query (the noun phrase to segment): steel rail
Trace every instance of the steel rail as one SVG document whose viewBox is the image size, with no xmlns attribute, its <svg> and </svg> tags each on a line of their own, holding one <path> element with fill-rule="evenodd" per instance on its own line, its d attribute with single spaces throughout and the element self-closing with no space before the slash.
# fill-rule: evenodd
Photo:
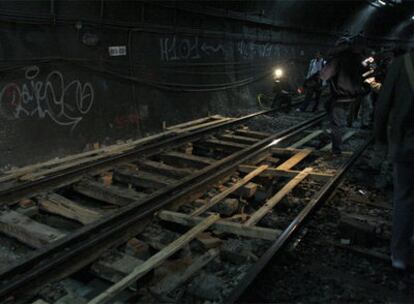
<svg viewBox="0 0 414 304">
<path fill-rule="evenodd" d="M 0 204 L 8 204 L 17 200 L 27 195 L 48 189 L 57 187 L 66 180 L 69 180 L 89 171 L 97 170 L 112 166 L 117 163 L 135 158 L 137 155 L 142 156 L 147 156 L 159 152 L 167 147 L 171 148 L 182 144 L 192 139 L 199 138 L 216 130 L 238 124 L 257 116 L 270 113 L 278 109 L 270 109 L 261 111 L 228 121 L 204 128 L 164 139 L 154 143 L 146 143 L 120 154 L 112 155 L 104 158 L 61 170 L 54 174 L 49 175 L 34 181 L 25 181 L 18 184 L 11 185 L 0 190 Z"/>
<path fill-rule="evenodd" d="M 197 139 L 217 130 L 241 123 L 255 117 L 284 109 L 285 107 L 273 108 L 275 109 L 264 110 L 243 116 L 230 121 L 226 121 L 215 125 L 203 128 L 164 139 L 154 143 L 145 143 L 122 153 L 110 156 L 100 159 L 61 170 L 57 173 L 48 175 L 34 181 L 25 181 L 16 185 L 14 184 L 0 190 L 0 204 L 8 204 L 22 198 L 30 194 L 58 187 L 66 180 L 76 179 L 76 177 L 89 171 L 98 170 L 113 166 L 117 163 L 130 160 L 138 156 L 149 156 L 161 151 L 166 147 L 173 148 L 191 140 Z M 292 103 L 292 106 L 298 105 L 301 101 Z"/>
<path fill-rule="evenodd" d="M 246 290 L 269 262 L 284 248 L 292 238 L 309 219 L 311 215 L 329 199 L 342 180 L 342 179 L 355 162 L 372 142 L 373 138 L 370 138 L 360 147 L 346 163 L 341 166 L 336 175 L 325 184 L 317 194 L 301 211 L 290 224 L 275 241 L 272 245 L 249 270 L 242 280 L 233 290 L 223 303 L 235 303 L 242 297 Z"/>
<path fill-rule="evenodd" d="M 76 232 L 33 253 L 33 256 L 0 273 L 0 300 L 14 294 L 16 296 L 18 292 L 35 285 L 41 284 L 44 278 L 58 270 L 61 265 L 70 261 L 75 261 L 80 256 L 85 255 L 106 242 L 114 235 L 123 235 L 131 226 L 135 225 L 141 220 L 151 215 L 159 209 L 184 197 L 234 170 L 238 165 L 251 159 L 275 145 L 321 122 L 325 114 L 321 114 L 313 118 L 266 138 L 251 146 L 233 154 L 185 178 L 180 181 L 153 194 L 142 202 L 133 203 L 125 207 L 115 214 L 84 227 Z"/>
</svg>

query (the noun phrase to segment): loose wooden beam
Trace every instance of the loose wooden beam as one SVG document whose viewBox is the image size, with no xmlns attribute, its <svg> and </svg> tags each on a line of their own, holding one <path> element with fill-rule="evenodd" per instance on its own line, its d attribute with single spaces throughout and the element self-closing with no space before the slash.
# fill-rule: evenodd
<svg viewBox="0 0 414 304">
<path fill-rule="evenodd" d="M 172 151 L 170 152 L 163 153 L 159 156 L 164 162 L 170 165 L 182 167 L 193 167 L 199 169 L 201 169 L 205 167 L 210 165 L 215 162 L 215 160 L 210 158 L 202 157 L 190 154 L 183 153 L 179 152 Z"/>
<path fill-rule="evenodd" d="M 196 237 L 199 233 L 204 231 L 216 222 L 220 217 L 219 215 L 215 214 L 208 217 L 196 226 L 174 241 L 140 265 L 135 268 L 131 273 L 96 297 L 90 301 L 89 304 L 107 303 L 120 292 L 134 282 L 156 267 L 160 265 L 168 258 L 174 254 Z"/>
<path fill-rule="evenodd" d="M 60 215 L 67 218 L 77 221 L 83 224 L 88 224 L 95 221 L 99 219 L 103 216 L 103 213 L 95 209 L 85 207 L 78 203 L 70 200 L 60 195 L 54 193 L 50 193 L 45 197 L 39 197 L 40 207 L 45 210 L 51 213 Z"/>
<path fill-rule="evenodd" d="M 145 197 L 145 194 L 129 189 L 125 188 L 125 189 L 115 186 L 106 186 L 101 183 L 91 180 L 85 180 L 75 184 L 74 183 L 73 190 L 81 194 L 94 199 L 111 204 L 119 206 L 124 206 L 133 202 L 141 200 Z"/>
<path fill-rule="evenodd" d="M 13 237 L 17 239 L 23 243 L 31 247 L 36 248 L 40 248 L 65 236 L 64 233 L 52 227 L 47 226 L 43 224 L 33 220 L 26 216 L 10 210 L 0 213 L 0 231 L 8 236 Z"/>
<path fill-rule="evenodd" d="M 317 130 L 315 131 L 314 131 L 300 140 L 291 145 L 289 148 L 298 148 L 302 146 L 318 136 L 324 132 L 321 130 Z"/>
<path fill-rule="evenodd" d="M 300 173 L 302 171 L 294 170 L 281 170 L 273 168 L 268 168 L 260 174 L 260 176 L 269 177 L 293 177 Z M 333 174 L 330 174 L 313 172 L 309 174 L 309 178 L 310 177 L 318 181 L 326 182 L 334 176 Z M 258 168 L 257 166 L 247 165 L 239 165 L 239 171 L 247 174 Z"/>
<path fill-rule="evenodd" d="M 212 228 L 215 230 L 226 233 L 234 234 L 240 236 L 260 239 L 273 241 L 281 234 L 281 230 L 276 229 L 272 229 L 260 227 L 248 227 L 242 224 L 237 223 L 226 220 L 220 220 L 213 224 Z M 162 211 L 158 213 L 158 217 L 163 220 L 175 223 L 186 226 L 194 226 L 200 223 L 204 219 L 201 217 L 193 217 L 189 215 L 176 212 L 168 211 Z"/>
<path fill-rule="evenodd" d="M 166 128 L 166 130 L 171 130 L 178 129 L 191 126 L 195 126 L 194 125 L 203 123 L 207 121 L 211 121 L 211 117 L 207 116 L 209 117 L 205 117 L 198 119 L 174 125 L 171 126 Z"/>
<path fill-rule="evenodd" d="M 356 131 L 350 130 L 352 131 L 349 131 L 343 135 L 342 140 L 344 142 L 345 142 L 355 134 L 356 134 Z M 328 151 L 332 149 L 332 143 L 330 143 L 324 146 L 324 147 L 319 150 L 321 151 Z"/>
<path fill-rule="evenodd" d="M 259 222 L 268 212 L 272 209 L 290 192 L 304 179 L 305 179 L 312 170 L 312 168 L 306 168 L 300 173 L 290 181 L 272 197 L 259 209 L 254 213 L 253 213 L 249 219 L 245 224 L 247 226 L 252 226 Z"/>
<path fill-rule="evenodd" d="M 190 265 L 183 271 L 179 273 L 168 276 L 161 280 L 158 284 L 149 290 L 153 293 L 159 296 L 166 295 L 168 294 L 183 284 L 193 276 L 205 266 L 219 254 L 219 249 L 210 249 L 203 255 L 199 257 Z"/>
<path fill-rule="evenodd" d="M 26 181 L 33 181 L 53 173 L 55 173 L 65 169 L 72 168 L 73 166 L 91 162 L 98 159 L 104 157 L 101 155 L 97 156 L 94 156 L 83 158 L 77 161 L 66 163 L 66 162 L 62 164 L 49 169 L 46 169 L 30 173 L 20 176 L 19 180 Z"/>
<path fill-rule="evenodd" d="M 261 174 L 262 172 L 268 168 L 268 165 L 264 165 L 259 167 L 255 170 L 244 177 L 233 185 L 222 192 L 215 196 L 211 199 L 204 205 L 200 207 L 193 212 L 192 211 L 191 216 L 198 216 L 218 203 L 230 194 L 235 191 L 239 188 L 247 183 L 256 176 Z"/>
<path fill-rule="evenodd" d="M 294 155 L 276 168 L 276 169 L 281 170 L 289 170 L 295 166 L 308 156 L 312 151 L 308 149 L 304 149 Z"/>
</svg>

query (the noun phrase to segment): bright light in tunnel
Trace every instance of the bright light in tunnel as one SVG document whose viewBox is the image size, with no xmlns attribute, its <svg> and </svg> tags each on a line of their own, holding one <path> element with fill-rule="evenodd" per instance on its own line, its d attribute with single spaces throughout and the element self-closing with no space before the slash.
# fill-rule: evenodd
<svg viewBox="0 0 414 304">
<path fill-rule="evenodd" d="M 414 16 L 412 16 L 411 19 L 414 20 Z"/>
<path fill-rule="evenodd" d="M 383 0 L 378 0 L 378 3 L 384 6 L 386 5 L 386 2 L 382 1 Z"/>
<path fill-rule="evenodd" d="M 274 70 L 274 74 L 275 78 L 279 78 L 283 76 L 283 70 L 279 68 L 278 68 Z"/>
</svg>

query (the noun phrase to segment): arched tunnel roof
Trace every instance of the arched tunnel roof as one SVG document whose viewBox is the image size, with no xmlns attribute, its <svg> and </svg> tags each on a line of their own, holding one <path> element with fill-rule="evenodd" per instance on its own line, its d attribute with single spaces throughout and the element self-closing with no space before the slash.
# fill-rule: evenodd
<svg viewBox="0 0 414 304">
<path fill-rule="evenodd" d="M 342 33 L 358 34 L 361 30 L 369 37 L 386 38 L 392 40 L 410 40 L 414 39 L 414 21 L 411 16 L 414 16 L 414 1 L 400 0 L 376 0 L 354 1 L 318 1 L 314 0 L 296 1 L 285 1 L 209 1 L 210 6 L 227 10 L 238 11 L 248 14 L 254 14 L 263 19 L 270 19 L 275 21 L 276 23 L 294 25 L 307 29 L 320 30 L 329 32 L 339 35 Z"/>
</svg>

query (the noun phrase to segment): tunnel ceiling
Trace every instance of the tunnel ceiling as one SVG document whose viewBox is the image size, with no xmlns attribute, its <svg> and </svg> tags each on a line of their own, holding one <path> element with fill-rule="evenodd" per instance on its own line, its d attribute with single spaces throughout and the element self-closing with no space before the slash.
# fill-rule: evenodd
<svg viewBox="0 0 414 304">
<path fill-rule="evenodd" d="M 306 1 L 205 1 L 209 6 L 226 10 L 239 12 L 250 15 L 255 15 L 262 18 L 272 19 L 282 24 L 288 24 L 309 29 L 322 30 L 334 32 L 339 34 L 349 32 L 353 34 L 363 31 L 367 36 L 376 37 L 385 37 L 392 39 L 413 40 L 414 19 L 410 18 L 414 15 L 414 1 L 390 0 L 343 1 L 319 1 L 309 0 Z"/>
</svg>

